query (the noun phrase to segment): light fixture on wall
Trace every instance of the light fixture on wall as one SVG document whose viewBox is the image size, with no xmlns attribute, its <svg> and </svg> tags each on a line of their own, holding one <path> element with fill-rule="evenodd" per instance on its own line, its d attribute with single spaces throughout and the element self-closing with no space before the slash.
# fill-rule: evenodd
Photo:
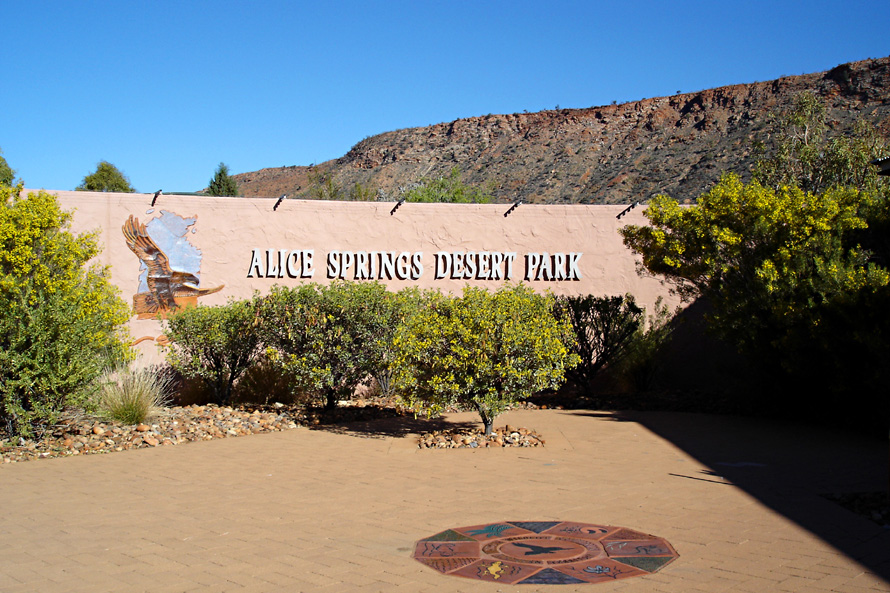
<svg viewBox="0 0 890 593">
<path fill-rule="evenodd" d="M 623 216 L 628 213 L 635 207 L 639 204 L 639 201 L 635 201 L 632 203 L 620 213 L 616 216 L 616 219 L 619 219 Z"/>
<path fill-rule="evenodd" d="M 276 211 L 279 206 L 282 202 L 283 200 L 287 198 L 287 194 L 282 194 L 277 200 L 273 207 L 273 211 Z"/>
<path fill-rule="evenodd" d="M 890 176 L 890 157 L 885 158 L 872 160 L 871 164 L 876 166 L 879 170 L 878 175 L 886 176 Z"/>
<path fill-rule="evenodd" d="M 515 210 L 518 206 L 522 204 L 523 202 L 522 198 L 518 198 L 512 205 L 504 214 L 504 217 L 506 217 Z"/>
<path fill-rule="evenodd" d="M 402 198 L 398 200 L 396 204 L 391 211 L 390 213 L 392 216 L 405 201 L 405 198 Z"/>
<path fill-rule="evenodd" d="M 157 199 L 162 192 L 161 188 L 154 193 L 154 194 L 153 198 L 151 202 L 151 207 L 154 207 Z"/>
</svg>

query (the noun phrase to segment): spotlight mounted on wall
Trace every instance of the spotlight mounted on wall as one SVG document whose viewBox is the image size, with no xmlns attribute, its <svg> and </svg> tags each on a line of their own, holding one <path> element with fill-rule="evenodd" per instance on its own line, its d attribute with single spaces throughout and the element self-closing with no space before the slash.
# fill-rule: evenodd
<svg viewBox="0 0 890 593">
<path fill-rule="evenodd" d="M 405 201 L 405 198 L 402 198 L 398 200 L 396 204 L 393 208 L 390 213 L 392 216 Z"/>
<path fill-rule="evenodd" d="M 504 214 L 504 217 L 506 217 L 515 210 L 518 206 L 522 204 L 523 202 L 522 198 L 518 198 L 512 205 Z"/>
<path fill-rule="evenodd" d="M 872 160 L 871 164 L 876 166 L 879 170 L 878 175 L 886 176 L 890 176 L 890 157 L 885 158 Z"/>
<path fill-rule="evenodd" d="M 151 207 L 154 207 L 157 199 L 162 192 L 161 188 L 154 193 L 154 194 L 153 198 L 151 202 Z"/>
<path fill-rule="evenodd" d="M 635 207 L 639 205 L 639 201 L 635 201 L 632 203 L 626 208 L 616 216 L 616 219 L 620 219 L 623 216 L 628 213 Z"/>
<path fill-rule="evenodd" d="M 273 211 L 276 211 L 279 206 L 282 202 L 283 200 L 287 198 L 287 194 L 282 194 L 277 200 L 273 207 Z"/>
</svg>

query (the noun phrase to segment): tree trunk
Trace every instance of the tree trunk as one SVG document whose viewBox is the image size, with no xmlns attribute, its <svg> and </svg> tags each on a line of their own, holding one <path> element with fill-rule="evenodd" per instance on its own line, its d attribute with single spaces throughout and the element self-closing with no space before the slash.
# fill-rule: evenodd
<svg viewBox="0 0 890 593">
<path fill-rule="evenodd" d="M 332 389 L 327 392 L 326 396 L 325 410 L 332 410 L 336 408 L 337 404 L 337 396 L 336 391 Z"/>
<path fill-rule="evenodd" d="M 477 410 L 480 415 L 482 422 L 484 426 L 484 435 L 487 437 L 492 434 L 493 421 L 494 417 L 489 414 L 479 403 L 474 401 L 474 404 Z"/>
<path fill-rule="evenodd" d="M 493 419 L 486 419 L 488 420 L 483 420 L 484 426 L 484 436 L 488 437 L 492 434 L 493 430 Z"/>
</svg>

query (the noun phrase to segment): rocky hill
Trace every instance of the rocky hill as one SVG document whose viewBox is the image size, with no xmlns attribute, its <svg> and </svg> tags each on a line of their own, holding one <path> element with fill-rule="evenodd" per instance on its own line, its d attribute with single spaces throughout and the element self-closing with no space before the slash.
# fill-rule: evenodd
<svg viewBox="0 0 890 593">
<path fill-rule="evenodd" d="M 474 117 L 436 125 L 388 132 L 364 139 L 341 158 L 317 165 L 316 172 L 328 172 L 338 187 L 368 186 L 377 190 L 379 199 L 395 199 L 401 190 L 422 178 L 445 175 L 458 166 L 465 182 L 491 185 L 498 200 L 557 203 L 628 203 L 664 193 L 681 200 L 694 199 L 715 182 L 723 171 L 733 171 L 747 177 L 752 161 L 752 139 L 762 138 L 769 113 L 789 108 L 797 94 L 811 90 L 826 101 L 833 134 L 849 131 L 857 118 L 866 118 L 890 137 L 890 57 L 840 65 L 827 72 L 785 77 L 772 81 L 741 84 L 608 106 Z M 235 175 L 245 196 L 306 195 L 310 186 L 309 166 L 276 167 Z"/>
</svg>

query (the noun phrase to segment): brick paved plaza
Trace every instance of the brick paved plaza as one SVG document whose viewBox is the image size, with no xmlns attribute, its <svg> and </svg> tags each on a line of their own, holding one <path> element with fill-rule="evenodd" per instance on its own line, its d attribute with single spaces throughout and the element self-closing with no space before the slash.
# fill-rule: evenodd
<svg viewBox="0 0 890 593">
<path fill-rule="evenodd" d="M 495 422 L 537 429 L 547 440 L 546 447 L 490 450 L 420 450 L 398 421 L 378 421 L 338 430 L 306 429 L 110 454 L 33 461 L 0 467 L 0 590 L 4 593 L 153 592 L 295 592 L 608 591 L 673 592 L 768 591 L 847 592 L 890 591 L 890 531 L 821 497 L 820 493 L 879 490 L 887 484 L 887 442 L 764 421 L 714 416 L 662 413 L 613 414 L 587 411 L 510 411 Z M 571 585 L 503 585 L 443 575 L 411 558 L 417 540 L 450 528 L 502 521 L 567 521 L 620 526 L 666 538 L 680 556 L 657 573 L 599 584 Z M 476 414 L 449 415 L 451 422 L 476 422 Z"/>
</svg>

